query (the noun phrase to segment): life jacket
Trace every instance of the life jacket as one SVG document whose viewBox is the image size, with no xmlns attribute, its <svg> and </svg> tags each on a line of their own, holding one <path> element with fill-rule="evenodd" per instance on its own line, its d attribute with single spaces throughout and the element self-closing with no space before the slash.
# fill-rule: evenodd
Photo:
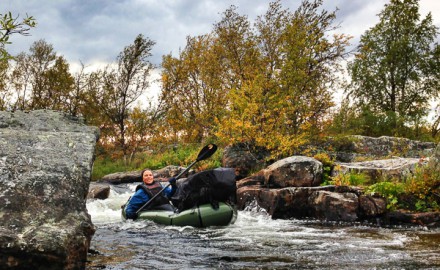
<svg viewBox="0 0 440 270">
<path fill-rule="evenodd" d="M 149 196 L 150 200 L 157 194 L 160 193 L 163 188 L 161 184 L 158 182 L 154 181 L 152 184 L 148 184 L 148 185 L 144 183 L 139 185 L 136 187 L 136 191 L 140 190 L 138 189 L 143 189 L 145 193 Z M 169 200 L 162 193 L 153 199 L 155 200 L 151 202 L 148 207 L 150 209 L 165 204 L 170 204 Z"/>
</svg>

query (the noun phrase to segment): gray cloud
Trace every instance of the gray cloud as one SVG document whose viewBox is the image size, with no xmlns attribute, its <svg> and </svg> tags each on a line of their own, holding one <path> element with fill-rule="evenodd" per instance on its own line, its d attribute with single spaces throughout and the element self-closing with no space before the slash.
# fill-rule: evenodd
<svg viewBox="0 0 440 270">
<path fill-rule="evenodd" d="M 81 61 L 86 64 L 113 61 L 126 45 L 131 44 L 137 35 L 141 34 L 155 41 L 152 62 L 159 64 L 163 55 L 170 53 L 177 54 L 180 48 L 185 47 L 186 35 L 194 36 L 211 32 L 214 23 L 219 21 L 223 12 L 231 5 L 237 6 L 240 13 L 248 16 L 252 22 L 257 16 L 264 14 L 268 7 L 269 1 L 263 0 L 161 0 L 65 0 L 61 1 L 43 0 L 1 0 L 0 13 L 11 12 L 22 17 L 27 13 L 37 18 L 38 26 L 31 30 L 31 36 L 26 37 L 16 36 L 11 37 L 13 44 L 7 49 L 14 54 L 28 50 L 32 43 L 42 38 L 54 46 L 55 51 L 66 58 L 70 62 L 77 62 Z M 378 21 L 377 15 L 388 1 L 382 0 L 361 1 L 347 0 L 329 0 L 324 2 L 324 8 L 330 11 L 338 9 L 336 22 L 341 24 L 340 32 L 350 34 L 355 37 L 354 42 L 358 40 L 360 35 Z M 434 16 L 434 21 L 439 25 L 439 4 L 429 0 L 420 0 L 421 10 L 437 12 Z M 293 11 L 298 7 L 300 1 L 281 0 L 283 6 Z"/>
</svg>

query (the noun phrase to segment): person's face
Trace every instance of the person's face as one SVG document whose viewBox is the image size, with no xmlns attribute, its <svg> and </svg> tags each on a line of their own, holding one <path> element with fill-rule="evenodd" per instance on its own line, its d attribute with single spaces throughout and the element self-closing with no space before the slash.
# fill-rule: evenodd
<svg viewBox="0 0 440 270">
<path fill-rule="evenodd" d="M 153 178 L 153 173 L 150 171 L 148 170 L 144 172 L 142 177 L 145 184 L 149 184 L 153 183 L 154 177 Z"/>
</svg>

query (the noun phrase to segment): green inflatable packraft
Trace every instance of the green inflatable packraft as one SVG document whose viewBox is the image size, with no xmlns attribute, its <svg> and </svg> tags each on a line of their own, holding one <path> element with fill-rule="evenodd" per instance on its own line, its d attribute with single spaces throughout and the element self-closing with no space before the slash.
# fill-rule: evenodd
<svg viewBox="0 0 440 270">
<path fill-rule="evenodd" d="M 177 213 L 171 211 L 161 210 L 149 210 L 141 212 L 137 220 L 150 220 L 159 224 L 178 226 L 208 227 L 211 226 L 226 226 L 234 223 L 237 217 L 237 210 L 232 206 L 226 203 L 220 202 L 218 208 L 214 209 L 210 204 L 205 204 Z M 122 211 L 123 218 L 125 219 L 125 207 Z"/>
</svg>

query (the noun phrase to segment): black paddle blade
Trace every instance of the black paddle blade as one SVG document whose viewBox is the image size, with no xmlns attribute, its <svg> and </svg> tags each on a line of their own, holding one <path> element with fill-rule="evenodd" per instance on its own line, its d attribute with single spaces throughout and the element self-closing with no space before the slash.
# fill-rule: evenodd
<svg viewBox="0 0 440 270">
<path fill-rule="evenodd" d="M 206 159 L 210 157 L 215 153 L 217 149 L 217 145 L 213 144 L 208 144 L 200 151 L 198 155 L 197 160 L 198 161 Z"/>
</svg>

